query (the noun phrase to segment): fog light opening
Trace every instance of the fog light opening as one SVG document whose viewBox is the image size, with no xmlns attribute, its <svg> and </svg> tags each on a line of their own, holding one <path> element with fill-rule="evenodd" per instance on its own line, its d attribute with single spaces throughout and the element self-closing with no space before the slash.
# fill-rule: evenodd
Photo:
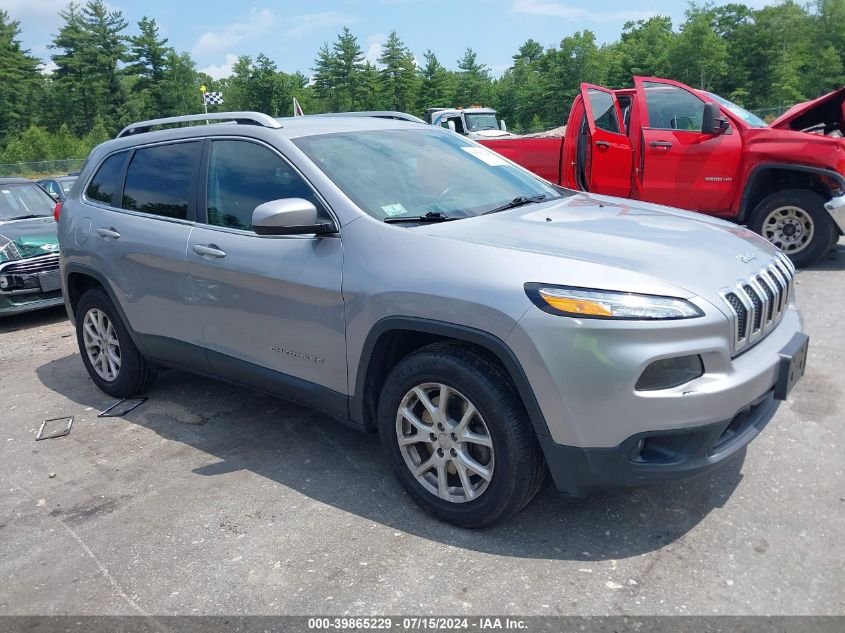
<svg viewBox="0 0 845 633">
<path fill-rule="evenodd" d="M 703 362 L 700 355 L 688 355 L 654 361 L 645 369 L 635 385 L 636 391 L 652 391 L 672 388 L 682 385 L 703 375 L 704 371 Z"/>
</svg>

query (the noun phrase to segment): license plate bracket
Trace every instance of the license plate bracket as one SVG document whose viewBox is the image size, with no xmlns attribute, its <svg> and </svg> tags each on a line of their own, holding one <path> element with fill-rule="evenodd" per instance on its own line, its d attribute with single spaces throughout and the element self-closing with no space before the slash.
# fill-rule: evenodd
<svg viewBox="0 0 845 633">
<path fill-rule="evenodd" d="M 778 400 L 785 400 L 794 386 L 804 374 L 808 350 L 809 338 L 805 333 L 797 333 L 779 353 L 780 359 L 779 363 L 778 376 L 774 391 L 774 397 Z"/>
<path fill-rule="evenodd" d="M 61 288 L 61 279 L 59 270 L 56 270 L 42 273 L 39 273 L 38 277 L 42 292 L 50 292 L 58 290 Z"/>
</svg>

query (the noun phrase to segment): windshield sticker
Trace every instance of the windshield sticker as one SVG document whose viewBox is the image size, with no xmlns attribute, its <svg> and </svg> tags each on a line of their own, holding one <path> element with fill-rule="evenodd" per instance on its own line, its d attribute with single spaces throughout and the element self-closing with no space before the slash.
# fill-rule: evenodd
<svg viewBox="0 0 845 633">
<path fill-rule="evenodd" d="M 506 166 L 509 164 L 504 158 L 493 152 L 479 147 L 469 146 L 463 146 L 461 149 L 482 161 L 491 166 Z"/>
<path fill-rule="evenodd" d="M 385 205 L 380 208 L 390 217 L 401 215 L 407 213 L 407 211 L 403 205 L 399 203 L 394 203 L 396 204 Z"/>
</svg>

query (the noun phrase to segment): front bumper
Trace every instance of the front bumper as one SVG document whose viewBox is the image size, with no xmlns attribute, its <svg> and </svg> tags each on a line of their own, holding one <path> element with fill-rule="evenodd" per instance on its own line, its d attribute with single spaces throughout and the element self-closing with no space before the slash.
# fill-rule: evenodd
<svg viewBox="0 0 845 633">
<path fill-rule="evenodd" d="M 774 397 L 773 389 L 740 411 L 731 419 L 697 427 L 640 433 L 630 437 L 615 447 L 603 448 L 581 448 L 557 444 L 549 436 L 538 436 L 556 486 L 560 491 L 581 498 L 598 489 L 644 486 L 685 479 L 703 474 L 728 460 L 752 441 L 773 417 L 780 404 Z"/>
<path fill-rule="evenodd" d="M 59 273 L 59 257 L 56 252 L 46 255 L 18 259 L 0 263 L 0 316 L 9 315 L 62 305 L 63 301 Z"/>
<path fill-rule="evenodd" d="M 839 195 L 834 197 L 825 204 L 825 208 L 829 211 L 835 223 L 839 227 L 840 232 L 845 233 L 845 192 Z"/>
<path fill-rule="evenodd" d="M 49 293 L 34 295 L 13 296 L 9 297 L 0 295 L 0 317 L 13 315 L 36 310 L 50 308 L 63 305 L 64 301 L 60 291 L 57 291 Z"/>
</svg>

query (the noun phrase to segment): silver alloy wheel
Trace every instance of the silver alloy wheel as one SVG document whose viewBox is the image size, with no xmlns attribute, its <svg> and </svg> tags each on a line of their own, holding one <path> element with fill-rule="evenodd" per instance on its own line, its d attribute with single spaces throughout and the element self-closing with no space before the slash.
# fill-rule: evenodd
<svg viewBox="0 0 845 633">
<path fill-rule="evenodd" d="M 494 471 L 494 452 L 492 438 L 486 424 L 474 405 L 462 393 L 442 383 L 425 383 L 414 387 L 404 396 L 398 408 L 395 427 L 398 444 L 405 463 L 418 482 L 431 493 L 449 502 L 462 503 L 477 499 L 488 487 Z"/>
<path fill-rule="evenodd" d="M 811 243 L 814 233 L 814 222 L 808 213 L 803 209 L 799 207 L 788 205 L 776 209 L 770 212 L 765 219 L 762 226 L 762 235 L 776 246 L 788 254 L 795 254 L 805 249 Z"/>
<path fill-rule="evenodd" d="M 112 323 L 106 314 L 98 308 L 91 308 L 85 314 L 82 325 L 84 346 L 90 363 L 98 375 L 106 381 L 111 382 L 117 379 L 120 370 L 121 362 L 120 347 L 116 332 Z"/>
</svg>

